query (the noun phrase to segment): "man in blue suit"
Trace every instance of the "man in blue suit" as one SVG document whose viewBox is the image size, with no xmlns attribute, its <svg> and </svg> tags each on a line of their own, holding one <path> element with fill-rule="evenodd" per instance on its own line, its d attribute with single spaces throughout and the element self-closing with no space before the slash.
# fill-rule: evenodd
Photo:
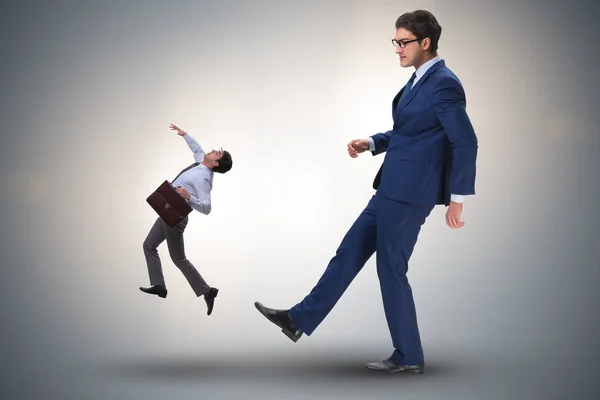
<svg viewBox="0 0 600 400">
<path fill-rule="evenodd" d="M 335 255 L 317 284 L 303 300 L 289 310 L 270 309 L 256 301 L 256 308 L 295 342 L 305 333 L 309 336 L 328 314 L 369 258 L 376 252 L 376 262 L 386 317 L 394 348 L 392 355 L 386 359 L 367 364 L 367 368 L 378 371 L 424 373 L 424 359 L 411 287 L 407 279 L 408 263 L 423 224 L 435 205 L 447 205 L 446 222 L 449 227 L 456 229 L 464 227 L 461 216 L 465 196 L 474 194 L 478 140 L 466 112 L 465 92 L 458 78 L 447 67 L 437 54 L 441 28 L 434 16 L 428 11 L 419 10 L 401 15 L 397 20 L 395 37 L 392 41 L 403 67 L 414 67 L 415 71 L 406 85 L 395 97 L 392 104 L 393 130 L 376 134 L 369 138 L 352 140 L 348 145 L 349 156 L 355 157 L 369 149 L 374 156 L 385 152 L 384 162 L 375 179 L 373 186 L 376 192 L 343 239 Z"/>
</svg>

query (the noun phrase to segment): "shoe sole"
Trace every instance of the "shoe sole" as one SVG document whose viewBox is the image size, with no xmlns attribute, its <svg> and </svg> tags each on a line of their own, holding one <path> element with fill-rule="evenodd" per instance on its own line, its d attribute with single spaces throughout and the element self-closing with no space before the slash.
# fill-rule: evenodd
<svg viewBox="0 0 600 400">
<path fill-rule="evenodd" d="M 281 328 L 281 332 L 283 333 L 290 339 L 295 343 L 299 340 L 299 337 L 296 337 L 291 334 L 284 329 L 283 328 L 280 324 L 273 320 L 266 314 L 263 312 L 257 304 L 255 304 L 255 308 L 268 320 L 280 328 Z"/>
<path fill-rule="evenodd" d="M 162 294 L 154 293 L 150 293 L 140 289 L 141 292 L 147 294 L 151 295 L 155 295 L 159 297 L 164 299 L 165 298 L 167 297 L 167 293 Z"/>
<path fill-rule="evenodd" d="M 372 371 L 384 373 L 400 373 L 407 372 L 412 374 L 419 375 L 424 374 L 424 370 L 422 369 L 414 370 L 416 369 L 401 369 L 393 370 L 393 371 L 376 368 L 372 368 L 368 366 L 364 366 L 368 369 Z"/>
</svg>

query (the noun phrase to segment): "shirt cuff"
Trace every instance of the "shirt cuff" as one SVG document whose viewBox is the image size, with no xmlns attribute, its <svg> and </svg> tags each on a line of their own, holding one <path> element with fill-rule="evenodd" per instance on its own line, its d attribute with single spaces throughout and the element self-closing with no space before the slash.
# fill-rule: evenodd
<svg viewBox="0 0 600 400">
<path fill-rule="evenodd" d="M 369 143 L 369 151 L 371 151 L 371 152 L 375 150 L 375 146 L 374 141 L 372 138 L 373 137 L 369 137 L 368 139 Z"/>
<path fill-rule="evenodd" d="M 457 203 L 463 203 L 466 198 L 466 196 L 464 195 L 451 194 L 451 201 Z"/>
</svg>

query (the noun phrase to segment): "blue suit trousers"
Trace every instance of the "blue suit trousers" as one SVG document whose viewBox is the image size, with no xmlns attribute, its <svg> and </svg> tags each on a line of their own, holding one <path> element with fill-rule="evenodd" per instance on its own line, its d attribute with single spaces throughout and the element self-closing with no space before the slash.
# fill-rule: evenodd
<svg viewBox="0 0 600 400">
<path fill-rule="evenodd" d="M 296 325 L 308 335 L 312 334 L 329 313 L 371 256 L 376 252 L 377 270 L 385 313 L 394 348 L 391 358 L 396 362 L 405 365 L 417 365 L 424 361 L 412 291 L 407 278 L 408 264 L 419 234 L 421 227 L 433 208 L 434 204 L 415 204 L 405 203 L 390 199 L 376 193 L 348 231 L 315 287 L 302 301 L 291 308 L 289 312 Z"/>
</svg>

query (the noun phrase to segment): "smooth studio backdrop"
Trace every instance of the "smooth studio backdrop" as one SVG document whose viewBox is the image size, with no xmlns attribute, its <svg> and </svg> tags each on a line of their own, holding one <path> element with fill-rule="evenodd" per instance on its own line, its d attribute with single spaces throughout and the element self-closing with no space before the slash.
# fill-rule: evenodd
<svg viewBox="0 0 600 400">
<path fill-rule="evenodd" d="M 443 29 L 438 52 L 463 83 L 467 97 L 467 109 L 480 142 L 476 194 L 467 198 L 464 208 L 465 228 L 454 232 L 444 224 L 444 207 L 435 208 L 423 228 L 409 268 L 426 358 L 433 365 L 444 356 L 448 370 L 469 358 L 526 365 L 577 364 L 582 370 L 566 383 L 555 387 L 539 372 L 536 380 L 504 386 L 502 373 L 488 391 L 501 386 L 532 393 L 599 389 L 591 378 L 598 355 L 598 213 L 599 121 L 596 98 L 599 87 L 593 66 L 600 62 L 593 18 L 599 7 L 583 2 L 399 1 L 224 1 L 24 2 L 2 6 L 2 144 L 1 148 L 2 212 L 1 290 L 3 369 L 10 371 L 2 390 L 13 395 L 23 390 L 86 393 L 85 385 L 72 376 L 84 366 L 144 359 L 194 361 L 221 358 L 245 365 L 280 363 L 306 358 L 307 363 L 361 355 L 352 365 L 387 357 L 392 352 L 373 257 L 314 335 L 293 344 L 253 308 L 256 299 L 275 309 L 291 307 L 315 285 L 344 235 L 373 194 L 371 183 L 384 157 L 366 154 L 352 160 L 345 151 L 348 141 L 391 129 L 391 100 L 409 78 L 413 69 L 402 69 L 392 46 L 395 20 L 401 13 L 423 7 L 433 12 Z M 187 256 L 220 293 L 211 317 L 169 258 L 166 243 L 159 248 L 169 291 L 166 301 L 142 294 L 137 287 L 149 284 L 141 245 L 156 216 L 144 199 L 157 186 L 194 160 L 184 140 L 167 128 L 172 122 L 189 131 L 207 150 L 223 147 L 233 154 L 233 169 L 225 175 L 215 174 L 211 215 L 192 214 L 185 235 Z M 237 385 L 213 387 L 234 392 Z"/>
</svg>

